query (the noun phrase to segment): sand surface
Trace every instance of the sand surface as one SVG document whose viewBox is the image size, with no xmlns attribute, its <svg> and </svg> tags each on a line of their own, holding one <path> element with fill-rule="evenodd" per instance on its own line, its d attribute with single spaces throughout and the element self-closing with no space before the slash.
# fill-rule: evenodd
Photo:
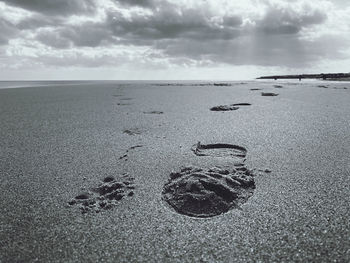
<svg viewBox="0 0 350 263">
<path fill-rule="evenodd" d="M 350 84 L 326 82 L 254 82 L 234 82 L 229 85 L 170 85 L 153 82 L 99 82 L 61 85 L 50 83 L 44 86 L 0 90 L 0 171 L 1 175 L 0 194 L 0 262 L 350 262 Z M 255 191 L 238 207 L 233 207 L 221 215 L 204 218 L 191 217 L 177 212 L 162 199 L 162 193 L 171 173 L 187 166 L 207 169 L 217 166 L 233 166 L 232 158 L 215 149 L 198 157 L 191 148 L 199 141 L 203 144 L 230 144 L 246 148 L 245 166 L 254 170 Z M 85 209 L 83 203 L 69 204 L 76 197 L 85 193 L 91 194 L 96 205 L 106 193 L 104 184 L 119 190 L 111 203 L 111 209 Z M 230 110 L 214 111 L 209 109 L 221 105 Z M 279 96 L 262 96 L 262 93 L 273 93 Z"/>
</svg>

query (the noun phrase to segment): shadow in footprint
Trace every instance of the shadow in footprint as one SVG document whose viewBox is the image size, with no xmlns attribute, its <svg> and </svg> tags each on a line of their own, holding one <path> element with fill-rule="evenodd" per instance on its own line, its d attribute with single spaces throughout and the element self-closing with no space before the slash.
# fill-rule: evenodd
<svg viewBox="0 0 350 263">
<path fill-rule="evenodd" d="M 249 90 L 254 91 L 263 90 L 261 88 L 253 88 Z"/>
<path fill-rule="evenodd" d="M 129 177 L 127 174 L 124 174 L 120 181 L 117 181 L 114 177 L 110 176 L 104 178 L 102 182 L 97 186 L 99 187 L 92 188 L 87 192 L 80 194 L 70 201 L 68 203 L 70 206 L 77 205 L 83 214 L 92 211 L 97 213 L 103 210 L 107 210 L 113 208 L 122 199 L 126 196 L 133 196 L 135 187 L 134 186 L 134 178 Z"/>
<path fill-rule="evenodd" d="M 283 86 L 281 85 L 274 85 L 274 88 L 283 88 Z"/>
<path fill-rule="evenodd" d="M 268 92 L 263 92 L 262 91 L 261 96 L 278 96 L 279 94 L 274 93 L 270 92 L 272 93 Z"/>
<path fill-rule="evenodd" d="M 237 104 L 232 104 L 232 106 L 251 106 L 251 104 L 249 103 L 235 103 Z"/>
<path fill-rule="evenodd" d="M 142 133 L 138 128 L 134 128 L 132 129 L 128 129 L 123 131 L 124 134 L 125 132 L 125 134 L 133 136 L 134 135 L 140 135 Z"/>
<path fill-rule="evenodd" d="M 247 153 L 247 150 L 243 147 L 237 145 L 227 144 L 201 144 L 199 141 L 197 144 L 193 145 L 191 149 L 194 153 L 195 155 L 200 156 L 224 157 L 230 157 L 245 158 Z"/>
<path fill-rule="evenodd" d="M 222 105 L 218 106 L 215 106 L 211 108 L 210 107 L 210 111 L 229 111 L 238 110 L 239 108 L 240 107 L 229 105 Z"/>
<path fill-rule="evenodd" d="M 239 208 L 240 205 L 247 201 L 250 196 L 252 196 L 255 186 L 252 172 L 241 165 L 240 169 L 229 169 L 216 167 L 209 169 L 204 169 L 196 167 L 184 167 L 178 172 L 171 173 L 169 181 L 165 185 L 162 192 L 162 199 L 174 209 L 178 213 L 189 216 L 203 218 L 216 216 L 226 212 L 233 208 Z"/>
<path fill-rule="evenodd" d="M 238 104 L 224 105 L 217 106 L 210 108 L 210 111 L 230 111 L 237 110 L 241 107 L 238 106 L 249 106 L 252 104 L 248 103 L 236 103 Z"/>
</svg>

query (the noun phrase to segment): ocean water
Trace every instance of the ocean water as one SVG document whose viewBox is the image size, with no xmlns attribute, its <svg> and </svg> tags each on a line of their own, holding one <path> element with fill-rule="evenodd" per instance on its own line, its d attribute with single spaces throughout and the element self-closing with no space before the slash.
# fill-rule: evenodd
<svg viewBox="0 0 350 263">
<path fill-rule="evenodd" d="M 11 88 L 22 88 L 29 87 L 48 86 L 58 86 L 77 85 L 81 85 L 89 83 L 94 83 L 91 81 L 0 81 L 0 89 Z"/>
</svg>

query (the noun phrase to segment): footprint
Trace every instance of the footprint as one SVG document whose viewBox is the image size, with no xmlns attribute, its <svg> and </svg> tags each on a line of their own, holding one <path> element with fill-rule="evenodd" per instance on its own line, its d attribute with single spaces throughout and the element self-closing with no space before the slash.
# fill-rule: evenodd
<svg viewBox="0 0 350 263">
<path fill-rule="evenodd" d="M 228 83 L 213 83 L 214 86 L 232 86 L 232 84 Z"/>
<path fill-rule="evenodd" d="M 130 150 L 133 150 L 137 148 L 143 147 L 143 145 L 135 145 L 137 146 L 133 146 L 129 148 L 125 151 L 124 155 L 120 156 L 119 159 L 119 160 L 123 160 L 123 158 L 126 162 L 128 159 L 128 152 L 129 154 Z"/>
<path fill-rule="evenodd" d="M 145 114 L 162 114 L 165 112 L 159 111 L 150 111 L 146 112 L 142 112 Z"/>
<path fill-rule="evenodd" d="M 252 104 L 248 103 L 236 103 L 238 104 L 224 105 L 216 106 L 211 108 L 210 110 L 213 111 L 230 111 L 237 110 L 241 107 L 238 106 L 249 106 Z"/>
<path fill-rule="evenodd" d="M 194 167 L 184 167 L 178 172 L 171 173 L 169 181 L 165 185 L 162 192 L 162 199 L 174 209 L 178 213 L 189 216 L 203 218 L 216 216 L 229 211 L 230 209 L 237 208 L 242 204 L 246 202 L 253 193 L 255 186 L 253 175 L 250 170 L 246 169 L 242 163 L 242 166 L 231 169 L 216 167 L 209 169 L 205 169 Z"/>
<path fill-rule="evenodd" d="M 278 96 L 279 94 L 267 92 L 262 92 L 261 95 L 264 96 Z"/>
<path fill-rule="evenodd" d="M 202 156 L 223 157 L 237 157 L 243 159 L 246 157 L 247 151 L 245 148 L 237 145 L 227 144 L 201 144 L 199 141 L 198 143 L 192 146 L 191 150 L 198 156 Z"/>
<path fill-rule="evenodd" d="M 321 85 L 316 86 L 319 88 L 326 88 L 326 89 L 330 87 L 322 85 Z"/>
<path fill-rule="evenodd" d="M 90 191 L 80 194 L 70 201 L 68 203 L 70 206 L 77 205 L 80 209 L 82 213 L 93 212 L 99 213 L 103 210 L 107 210 L 112 208 L 118 204 L 118 202 L 126 196 L 130 197 L 134 195 L 134 178 L 129 177 L 127 174 L 124 174 L 120 181 L 118 181 L 113 177 L 109 176 L 103 179 L 103 181 L 95 188 L 91 188 Z"/>
<path fill-rule="evenodd" d="M 332 89 L 347 89 L 347 87 L 335 87 Z"/>
<path fill-rule="evenodd" d="M 239 108 L 240 107 L 229 105 L 222 105 L 218 106 L 215 106 L 211 108 L 210 107 L 210 111 L 229 111 L 238 110 Z"/>
<path fill-rule="evenodd" d="M 138 128 L 134 128 L 132 129 L 128 129 L 123 131 L 123 133 L 127 134 L 131 136 L 136 135 L 140 135 L 141 133 L 141 132 Z"/>
</svg>

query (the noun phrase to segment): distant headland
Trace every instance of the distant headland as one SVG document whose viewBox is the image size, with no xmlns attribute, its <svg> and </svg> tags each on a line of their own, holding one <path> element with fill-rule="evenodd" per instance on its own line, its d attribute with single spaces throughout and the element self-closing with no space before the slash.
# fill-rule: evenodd
<svg viewBox="0 0 350 263">
<path fill-rule="evenodd" d="M 345 80 L 350 81 L 350 73 L 325 73 L 327 74 L 322 73 L 320 74 L 311 74 L 291 75 L 281 75 L 267 76 L 263 76 L 256 78 L 259 79 L 272 79 L 276 80 L 281 79 L 300 79 L 298 80 L 305 79 L 313 79 L 332 80 Z"/>
</svg>

